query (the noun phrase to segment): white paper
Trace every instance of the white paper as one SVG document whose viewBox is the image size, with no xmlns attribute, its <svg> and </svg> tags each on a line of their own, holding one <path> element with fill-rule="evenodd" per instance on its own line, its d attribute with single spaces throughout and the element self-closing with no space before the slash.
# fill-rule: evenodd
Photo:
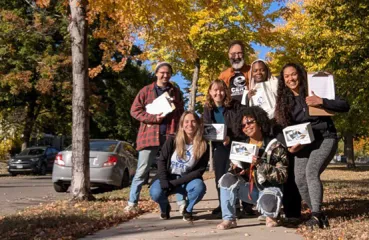
<svg viewBox="0 0 369 240">
<path fill-rule="evenodd" d="M 313 96 L 312 91 L 313 91 L 315 95 L 319 96 L 321 98 L 331 99 L 331 100 L 335 99 L 335 91 L 334 80 L 333 75 L 323 76 L 315 76 L 314 77 L 315 73 L 310 73 L 309 75 L 308 73 L 308 78 L 309 96 Z"/>
<path fill-rule="evenodd" d="M 299 144 L 303 145 L 304 144 L 309 144 L 314 141 L 314 135 L 312 130 L 311 123 L 304 123 L 302 124 L 294 125 L 287 127 L 283 129 L 284 139 L 285 137 L 287 147 L 290 147 Z"/>
<path fill-rule="evenodd" d="M 258 148 L 257 146 L 253 144 L 249 144 L 241 142 L 232 141 L 230 155 L 230 159 L 238 161 L 251 163 L 252 161 L 253 156 L 257 156 L 258 152 Z"/>
<path fill-rule="evenodd" d="M 246 101 L 247 95 L 249 91 L 245 89 L 243 93 L 243 94 L 241 102 L 242 105 L 246 105 Z"/>
<path fill-rule="evenodd" d="M 166 92 L 154 100 L 151 104 L 146 105 L 146 112 L 150 114 L 163 114 L 160 116 L 164 116 L 173 111 L 172 105 L 170 103 L 170 98 L 168 94 Z"/>
<path fill-rule="evenodd" d="M 264 89 L 263 84 L 260 84 L 255 86 L 255 91 L 256 89 L 255 95 L 252 96 L 250 100 L 251 102 L 250 106 L 258 106 L 268 112 L 272 107 L 267 97 L 266 92 L 265 94 L 266 89 Z"/>
<path fill-rule="evenodd" d="M 226 136 L 227 129 L 225 124 L 204 124 L 204 133 L 203 135 L 206 140 L 213 141 L 224 141 L 224 140 Z"/>
</svg>

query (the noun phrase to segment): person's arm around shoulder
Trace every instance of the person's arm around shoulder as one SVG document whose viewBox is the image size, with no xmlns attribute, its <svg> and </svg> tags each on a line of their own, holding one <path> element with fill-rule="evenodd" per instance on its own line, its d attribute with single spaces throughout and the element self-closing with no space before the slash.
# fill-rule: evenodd
<svg viewBox="0 0 369 240">
<path fill-rule="evenodd" d="M 137 120 L 146 124 L 154 124 L 159 122 L 158 119 L 157 115 L 147 113 L 146 110 L 146 106 L 145 102 L 146 100 L 145 88 L 144 88 L 139 91 L 139 92 L 134 101 L 131 107 L 130 112 L 131 116 Z"/>
<path fill-rule="evenodd" d="M 166 189 L 170 188 L 169 182 L 168 179 L 169 174 L 168 169 L 168 161 L 172 160 L 171 159 L 171 156 L 174 151 L 173 150 L 175 147 L 174 137 L 169 137 L 163 145 L 161 149 L 160 156 L 158 159 L 157 164 L 158 170 L 157 174 L 160 181 L 160 184 L 162 189 Z"/>
<path fill-rule="evenodd" d="M 287 181 L 288 173 L 287 169 L 288 167 L 288 163 L 287 150 L 283 145 L 279 144 L 280 145 L 273 149 L 272 154 L 276 162 L 275 166 L 271 164 L 264 162 L 263 162 L 256 164 L 257 170 L 259 172 L 266 176 L 267 181 L 273 184 L 282 184 L 286 182 Z"/>
<path fill-rule="evenodd" d="M 207 149 L 200 159 L 198 161 L 194 168 L 191 172 L 186 175 L 174 180 L 171 180 L 170 183 L 171 185 L 176 186 L 190 182 L 192 180 L 197 178 L 201 178 L 204 173 L 205 172 L 208 165 L 209 158 L 209 154 L 210 148 L 208 144 L 207 145 Z"/>
</svg>

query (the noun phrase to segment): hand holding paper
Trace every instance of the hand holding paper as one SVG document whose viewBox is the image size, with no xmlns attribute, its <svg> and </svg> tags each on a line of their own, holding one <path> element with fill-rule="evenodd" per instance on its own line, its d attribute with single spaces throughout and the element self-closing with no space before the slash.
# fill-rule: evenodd
<svg viewBox="0 0 369 240">
<path fill-rule="evenodd" d="M 288 148 L 288 151 L 291 153 L 295 153 L 301 150 L 304 146 L 305 145 L 302 145 L 298 143 L 299 144 L 297 144 L 293 146 Z"/>
<path fill-rule="evenodd" d="M 164 117 L 175 109 L 175 105 L 172 103 L 172 99 L 167 92 L 166 92 L 154 100 L 151 104 L 147 104 L 146 107 L 146 112 L 150 114 L 160 115 L 160 117 L 164 118 Z"/>
<path fill-rule="evenodd" d="M 306 99 L 306 103 L 308 106 L 312 106 L 314 107 L 319 106 L 323 104 L 323 100 L 319 96 L 315 95 L 314 91 L 311 91 L 312 96 L 307 96 Z"/>
</svg>

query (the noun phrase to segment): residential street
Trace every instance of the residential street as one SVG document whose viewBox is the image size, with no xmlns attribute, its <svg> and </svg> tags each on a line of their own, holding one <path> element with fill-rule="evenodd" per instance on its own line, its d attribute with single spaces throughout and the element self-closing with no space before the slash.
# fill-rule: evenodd
<svg viewBox="0 0 369 240">
<path fill-rule="evenodd" d="M 60 199 L 68 198 L 68 194 L 64 193 L 58 193 L 54 191 L 51 179 L 51 175 L 47 174 L 46 176 L 27 175 L 14 177 L 1 175 L 0 178 L 0 216 L 3 215 L 16 213 L 17 211 L 28 207 L 37 205 L 41 203 L 48 203 Z"/>
</svg>

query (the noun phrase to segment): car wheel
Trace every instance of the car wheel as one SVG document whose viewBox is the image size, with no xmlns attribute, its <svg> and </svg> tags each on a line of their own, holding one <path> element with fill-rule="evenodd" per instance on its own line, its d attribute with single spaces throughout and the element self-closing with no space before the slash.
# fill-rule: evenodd
<svg viewBox="0 0 369 240">
<path fill-rule="evenodd" d="M 68 190 L 69 186 L 70 185 L 62 183 L 60 182 L 55 182 L 54 184 L 53 182 L 54 190 L 57 192 L 66 192 Z"/>
<path fill-rule="evenodd" d="M 126 170 L 124 171 L 121 184 L 120 189 L 127 187 L 129 187 L 130 182 L 130 178 L 128 169 L 124 169 Z"/>
<path fill-rule="evenodd" d="M 43 164 L 40 166 L 39 173 L 41 175 L 46 175 L 46 173 L 47 169 L 45 164 Z"/>
</svg>

